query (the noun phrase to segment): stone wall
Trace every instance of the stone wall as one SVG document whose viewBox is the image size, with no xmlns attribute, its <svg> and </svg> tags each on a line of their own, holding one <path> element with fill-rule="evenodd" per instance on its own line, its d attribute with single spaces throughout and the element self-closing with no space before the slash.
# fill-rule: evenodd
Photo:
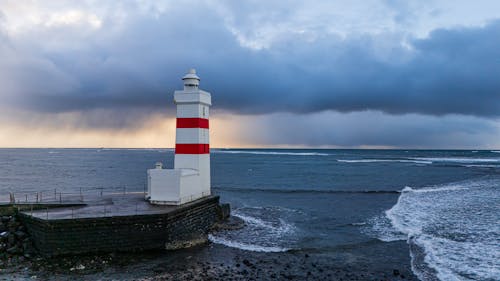
<svg viewBox="0 0 500 281">
<path fill-rule="evenodd" d="M 127 216 L 46 220 L 33 217 L 28 214 L 19 213 L 19 218 L 23 222 L 32 238 L 35 248 L 44 256 L 51 256 L 75 254 L 122 251 L 139 251 L 151 249 L 170 249 L 188 246 L 192 243 L 205 241 L 209 231 L 222 214 L 218 196 L 212 196 L 183 205 L 170 212 L 163 214 L 142 214 Z"/>
</svg>

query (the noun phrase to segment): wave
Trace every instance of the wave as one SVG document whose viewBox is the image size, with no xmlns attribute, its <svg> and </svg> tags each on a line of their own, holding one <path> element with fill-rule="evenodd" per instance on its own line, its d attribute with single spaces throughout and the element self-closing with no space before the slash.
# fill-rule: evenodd
<svg viewBox="0 0 500 281">
<path fill-rule="evenodd" d="M 230 240 L 210 234 L 209 233 L 208 239 L 213 243 L 220 244 L 224 245 L 228 247 L 236 248 L 248 251 L 261 252 L 285 252 L 291 250 L 287 248 L 268 246 L 261 246 L 253 244 L 248 244 Z"/>
<path fill-rule="evenodd" d="M 309 193 L 315 193 L 322 194 L 320 193 L 329 194 L 397 194 L 401 192 L 400 190 L 332 190 L 310 189 L 280 189 L 272 188 L 268 189 L 260 188 L 248 188 L 226 187 L 211 187 L 217 190 L 236 192 L 256 192 L 277 193 L 286 194 Z"/>
<path fill-rule="evenodd" d="M 432 161 L 418 160 L 398 159 L 365 159 L 351 160 L 341 159 L 337 159 L 338 162 L 349 163 L 369 163 L 388 162 L 395 162 L 406 163 L 425 164 L 430 164 L 434 163 Z"/>
<path fill-rule="evenodd" d="M 463 163 L 491 163 L 500 162 L 500 158 L 477 158 L 457 157 L 430 157 L 432 158 L 424 157 L 421 157 L 417 158 L 412 158 L 412 159 L 420 161 L 442 162 Z"/>
<path fill-rule="evenodd" d="M 245 222 L 245 227 L 238 230 L 222 231 L 212 234 L 209 238 L 213 243 L 222 244 L 226 246 L 249 251 L 266 252 L 285 252 L 293 249 L 286 244 L 292 242 L 291 236 L 295 233 L 295 226 L 285 221 L 282 217 L 284 215 L 283 210 L 272 207 L 244 207 L 239 209 L 234 210 L 232 215 L 241 219 Z"/>
<path fill-rule="evenodd" d="M 226 150 L 212 150 L 212 153 L 234 154 L 244 154 L 265 155 L 279 155 L 300 156 L 326 156 L 331 155 L 326 153 L 312 152 L 285 152 L 265 151 L 246 151 Z"/>
<path fill-rule="evenodd" d="M 441 280 L 495 280 L 500 274 L 500 229 L 498 221 L 500 193 L 497 192 L 500 187 L 500 177 L 491 177 L 417 189 L 406 187 L 402 190 L 396 204 L 381 216 L 375 219 L 372 228 L 380 240 L 387 241 L 406 239 L 409 244 L 413 270 L 418 277 L 423 280 L 431 280 L 437 278 Z"/>
<path fill-rule="evenodd" d="M 500 151 L 493 150 L 490 152 L 495 153 L 500 153 Z"/>
<path fill-rule="evenodd" d="M 430 187 L 426 188 L 414 189 L 412 187 L 406 186 L 403 190 L 399 191 L 402 193 L 409 192 L 423 193 L 430 192 L 437 192 L 452 191 L 456 191 L 468 189 L 468 187 L 462 184 L 458 183 L 454 184 L 450 184 L 439 188 Z"/>
</svg>

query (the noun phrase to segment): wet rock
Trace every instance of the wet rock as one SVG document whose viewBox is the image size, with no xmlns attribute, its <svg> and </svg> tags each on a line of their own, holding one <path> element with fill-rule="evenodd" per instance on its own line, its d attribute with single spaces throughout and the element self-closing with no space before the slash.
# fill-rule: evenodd
<svg viewBox="0 0 500 281">
<path fill-rule="evenodd" d="M 14 233 L 17 238 L 21 240 L 25 237 L 26 237 L 27 234 L 23 231 L 17 230 L 19 231 L 17 231 Z"/>
<path fill-rule="evenodd" d="M 248 267 L 252 267 L 253 265 L 249 260 L 245 259 L 244 258 L 243 263 L 244 265 Z"/>
<path fill-rule="evenodd" d="M 190 240 L 180 240 L 169 242 L 165 244 L 165 249 L 168 250 L 174 250 L 190 248 L 195 246 L 204 244 L 208 242 L 208 237 L 203 236 L 201 237 L 196 237 Z"/>
<path fill-rule="evenodd" d="M 16 242 L 15 235 L 11 233 L 10 232 L 7 238 L 8 244 L 12 246 L 12 245 L 16 244 Z"/>
<path fill-rule="evenodd" d="M 12 254 L 17 254 L 21 253 L 21 249 L 16 245 L 12 247 L 11 247 L 6 250 L 7 253 Z"/>
<path fill-rule="evenodd" d="M 400 274 L 399 270 L 395 269 L 393 271 L 393 275 L 395 276 L 399 276 Z"/>
</svg>

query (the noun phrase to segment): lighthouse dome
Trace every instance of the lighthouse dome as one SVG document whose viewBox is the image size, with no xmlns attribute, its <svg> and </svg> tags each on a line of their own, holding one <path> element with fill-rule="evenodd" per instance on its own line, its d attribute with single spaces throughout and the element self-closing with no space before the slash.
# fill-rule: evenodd
<svg viewBox="0 0 500 281">
<path fill-rule="evenodd" d="M 184 81 L 184 85 L 185 89 L 194 88 L 198 88 L 200 79 L 196 74 L 196 70 L 194 69 L 190 69 L 188 73 L 181 79 Z"/>
</svg>

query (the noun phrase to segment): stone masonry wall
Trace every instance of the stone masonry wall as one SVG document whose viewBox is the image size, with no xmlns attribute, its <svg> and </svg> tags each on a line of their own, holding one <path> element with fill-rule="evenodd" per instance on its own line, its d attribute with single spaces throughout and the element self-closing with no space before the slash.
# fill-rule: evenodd
<svg viewBox="0 0 500 281">
<path fill-rule="evenodd" d="M 149 214 L 126 216 L 48 220 L 44 220 L 20 213 L 19 217 L 26 226 L 28 231 L 32 237 L 34 245 L 42 256 L 51 256 L 102 252 L 125 251 L 138 251 L 152 249 L 162 249 L 185 245 L 194 240 L 206 239 L 207 234 L 218 218 L 219 209 L 219 196 L 212 196 L 198 201 L 186 204 L 171 212 L 163 214 Z"/>
</svg>

